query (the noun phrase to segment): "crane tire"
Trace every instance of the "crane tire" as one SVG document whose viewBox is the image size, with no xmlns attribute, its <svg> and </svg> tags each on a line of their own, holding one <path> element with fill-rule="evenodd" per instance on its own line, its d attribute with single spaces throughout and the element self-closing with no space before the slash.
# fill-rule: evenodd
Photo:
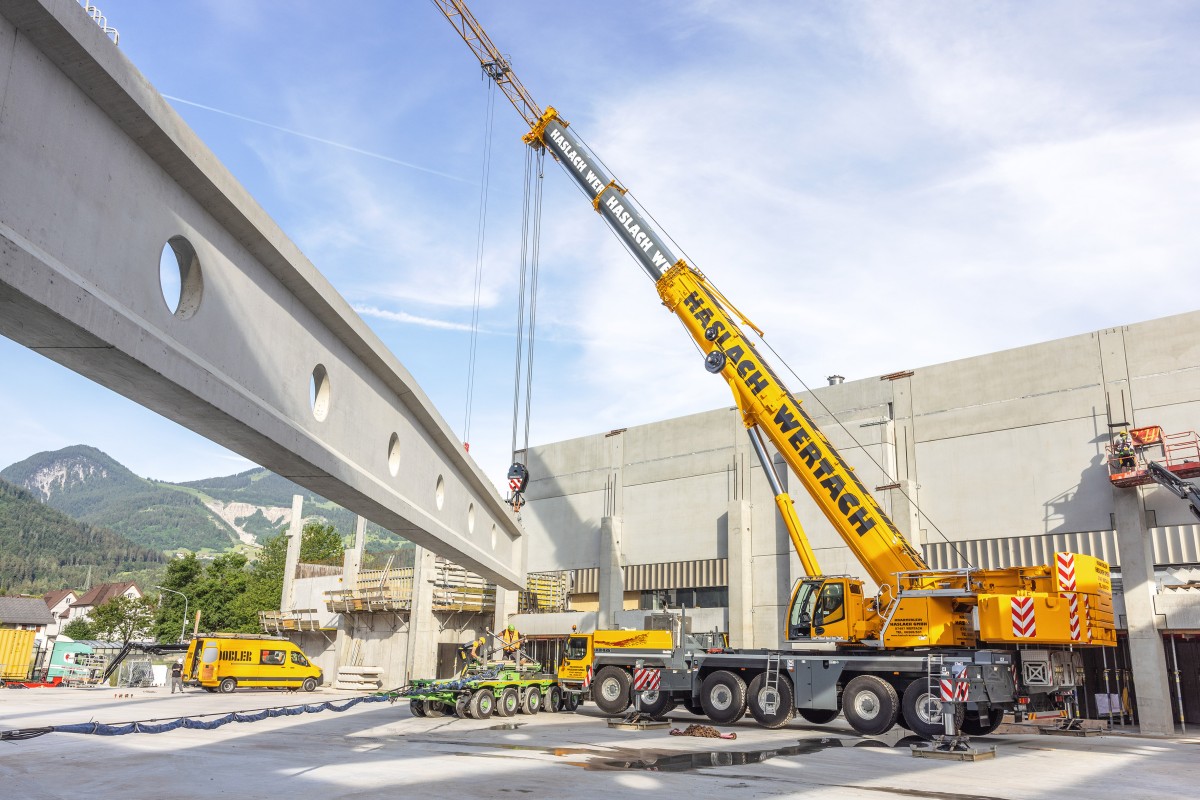
<svg viewBox="0 0 1200 800">
<path fill-rule="evenodd" d="M 642 692 L 638 702 L 638 707 L 642 713 L 654 719 L 658 719 L 663 717 L 675 708 L 675 702 L 667 692 L 656 690 Z"/>
<path fill-rule="evenodd" d="M 624 712 L 630 704 L 630 692 L 631 678 L 629 673 L 621 667 L 610 665 L 602 668 L 597 672 L 592 684 L 592 696 L 598 708 L 605 714 L 614 715 Z"/>
<path fill-rule="evenodd" d="M 892 728 L 896 721 L 900 705 L 898 696 L 894 688 L 886 681 L 874 675 L 858 675 L 847 684 L 842 697 L 842 710 L 847 720 L 855 731 L 864 735 L 879 735 Z"/>
<path fill-rule="evenodd" d="M 841 713 L 839 709 L 819 709 L 801 708 L 797 710 L 797 714 L 806 721 L 811 724 L 822 725 L 832 722 Z"/>
<path fill-rule="evenodd" d="M 967 712 L 962 722 L 961 727 L 962 732 L 969 736 L 986 736 L 994 732 L 1003 722 L 1004 713 L 1002 709 L 992 708 L 986 718 L 977 711 Z"/>
<path fill-rule="evenodd" d="M 705 715 L 716 724 L 731 725 L 738 721 L 745 713 L 747 705 L 746 698 L 746 684 L 738 675 L 726 670 L 717 670 L 704 679 L 701 690 L 701 702 Z"/>
<path fill-rule="evenodd" d="M 785 674 L 779 674 L 776 687 L 770 687 L 767 682 L 768 674 L 764 672 L 757 675 L 749 684 L 747 702 L 751 714 L 760 726 L 770 729 L 777 729 L 785 726 L 793 719 L 795 712 L 794 693 L 790 678 Z"/>
<path fill-rule="evenodd" d="M 944 716 L 945 707 L 941 699 L 941 689 L 939 680 L 922 676 L 910 682 L 904 691 L 902 701 L 902 712 L 905 722 L 905 726 L 915 734 L 927 739 L 944 733 Z M 961 728 L 966 713 L 963 703 L 954 703 L 955 728 Z"/>
</svg>

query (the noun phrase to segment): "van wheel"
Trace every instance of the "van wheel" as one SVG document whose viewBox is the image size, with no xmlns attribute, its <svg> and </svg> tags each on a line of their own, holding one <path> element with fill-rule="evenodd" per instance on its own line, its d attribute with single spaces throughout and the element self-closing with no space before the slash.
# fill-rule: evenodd
<svg viewBox="0 0 1200 800">
<path fill-rule="evenodd" d="M 629 673 L 619 667 L 611 665 L 601 668 L 597 673 L 592 686 L 592 696 L 598 708 L 605 714 L 614 715 L 622 713 L 630 705 L 630 697 L 629 692 L 631 680 Z"/>
<path fill-rule="evenodd" d="M 561 688 L 557 686 L 551 686 L 547 688 L 545 698 L 544 711 L 551 713 L 558 712 L 563 710 L 563 693 Z"/>
<path fill-rule="evenodd" d="M 426 713 L 425 702 L 420 699 L 412 699 L 410 702 L 410 710 L 414 717 L 425 717 Z"/>
<path fill-rule="evenodd" d="M 508 687 L 502 693 L 496 706 L 496 713 L 502 717 L 510 717 L 517 713 L 520 705 L 519 693 L 516 687 Z"/>
<path fill-rule="evenodd" d="M 491 717 L 495 708 L 495 697 L 493 691 L 489 688 L 484 688 L 478 690 L 473 694 L 470 705 L 471 714 L 474 719 L 485 720 Z"/>
<path fill-rule="evenodd" d="M 738 721 L 745 713 L 747 705 L 746 698 L 746 684 L 738 675 L 726 670 L 719 670 L 712 673 L 704 679 L 701 691 L 701 702 L 705 715 L 716 724 L 730 725 Z"/>
<path fill-rule="evenodd" d="M 236 689 L 237 683 L 235 679 L 231 677 L 227 677 L 220 682 L 219 687 L 220 692 L 225 693 L 231 693 Z"/>
<path fill-rule="evenodd" d="M 790 678 L 785 674 L 779 674 L 775 687 L 768 686 L 766 673 L 760 673 L 751 682 L 748 689 L 748 704 L 751 714 L 760 726 L 770 729 L 777 729 L 784 726 L 793 719 L 795 713 L 794 694 Z"/>
<path fill-rule="evenodd" d="M 882 734 L 894 726 L 899 710 L 899 699 L 895 690 L 889 683 L 874 675 L 859 675 L 848 683 L 843 693 L 842 704 L 845 717 L 855 731 L 864 735 L 875 735 Z"/>
<path fill-rule="evenodd" d="M 540 689 L 536 686 L 532 686 L 527 689 L 524 701 L 522 705 L 522 710 L 525 714 L 532 715 L 536 714 L 542 709 L 542 695 Z"/>
<path fill-rule="evenodd" d="M 310 677 L 304 680 L 302 687 L 303 691 L 307 692 L 311 692 L 315 691 L 317 687 L 317 683 L 315 679 Z"/>
<path fill-rule="evenodd" d="M 941 699 L 940 680 L 921 677 L 912 681 L 905 689 L 902 700 L 903 714 L 907 728 L 927 740 L 944 732 L 943 714 L 946 708 Z M 963 704 L 957 703 L 953 705 L 955 717 L 954 721 L 956 729 L 961 727 L 965 713 Z"/>
<path fill-rule="evenodd" d="M 814 709 L 802 708 L 797 710 L 798 715 L 811 724 L 826 724 L 833 721 L 841 712 L 837 709 Z"/>
</svg>

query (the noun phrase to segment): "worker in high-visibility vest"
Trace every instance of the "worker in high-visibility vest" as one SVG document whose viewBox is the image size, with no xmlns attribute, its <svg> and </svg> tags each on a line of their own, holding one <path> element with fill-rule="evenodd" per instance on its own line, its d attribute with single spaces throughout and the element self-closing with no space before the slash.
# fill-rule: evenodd
<svg viewBox="0 0 1200 800">
<path fill-rule="evenodd" d="M 503 644 L 504 659 L 516 661 L 518 657 L 518 643 L 520 639 L 520 635 L 514 624 L 509 623 L 506 629 L 502 632 L 500 637 Z"/>
</svg>

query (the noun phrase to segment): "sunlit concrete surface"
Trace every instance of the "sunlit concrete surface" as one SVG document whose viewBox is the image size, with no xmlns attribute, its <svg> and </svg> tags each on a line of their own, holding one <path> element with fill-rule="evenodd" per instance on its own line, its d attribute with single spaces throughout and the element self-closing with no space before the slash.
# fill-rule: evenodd
<svg viewBox="0 0 1200 800">
<path fill-rule="evenodd" d="M 546 714 L 477 720 L 413 718 L 404 702 L 362 704 L 342 713 L 324 712 L 203 730 L 110 737 L 56 733 L 3 745 L 0 755 L 0 796 L 25 800 L 130 797 L 207 798 L 233 796 L 244 798 L 545 797 L 748 798 L 752 797 L 895 798 L 926 797 L 953 800 L 1084 798 L 1189 798 L 1200 781 L 1199 738 L 1152 738 L 1123 734 L 1078 739 L 1024 734 L 987 737 L 978 742 L 997 746 L 997 758 L 975 764 L 912 758 L 900 730 L 878 739 L 856 736 L 844 723 L 766 731 L 747 721 L 725 729 L 738 733 L 735 741 L 670 736 L 666 730 L 632 732 L 610 729 L 592 706 L 576 714 Z M 227 696 L 194 691 L 173 697 L 162 689 L 0 690 L 0 730 L 94 721 L 111 723 L 192 716 L 353 697 L 323 689 L 311 694 L 240 690 Z M 701 720 L 680 711 L 672 715 L 679 728 Z"/>
</svg>

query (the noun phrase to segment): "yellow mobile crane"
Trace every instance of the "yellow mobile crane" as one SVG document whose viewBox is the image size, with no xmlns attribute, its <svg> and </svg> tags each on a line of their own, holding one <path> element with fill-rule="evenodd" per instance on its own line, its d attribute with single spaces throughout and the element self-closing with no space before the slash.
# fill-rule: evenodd
<svg viewBox="0 0 1200 800">
<path fill-rule="evenodd" d="M 741 330 L 742 324 L 762 337 L 762 332 L 693 267 L 679 259 L 553 107 L 539 108 L 462 0 L 433 0 L 530 127 L 525 143 L 548 151 L 558 160 L 655 283 L 664 305 L 676 314 L 704 355 L 705 368 L 727 381 L 807 577 L 793 587 L 784 636 L 791 650 L 708 653 L 675 637 L 671 656 L 663 656 L 661 638 L 611 633 L 599 638 L 572 637 L 561 675 L 566 687 L 583 688 L 590 667 L 595 669 L 592 695 L 603 710 L 616 714 L 628 706 L 635 665 L 660 669 L 651 709 L 660 713 L 677 701 L 726 724 L 750 710 L 760 723 L 777 728 L 798 712 L 811 722 L 826 722 L 841 710 L 860 733 L 880 733 L 898 722 L 930 736 L 942 731 L 942 701 L 953 702 L 968 734 L 993 731 L 1006 707 L 1020 713 L 1030 694 L 1070 695 L 1080 663 L 1075 647 L 1115 645 L 1109 565 L 1086 554 L 1056 553 L 1054 565 L 987 570 L 932 570 L 908 542 Z M 878 587 L 869 597 L 862 579 L 823 574 L 765 447 L 769 440 Z M 1012 650 L 978 650 L 979 644 L 1024 646 L 1020 677 Z M 954 676 L 960 692 L 951 698 L 936 676 Z"/>
</svg>

